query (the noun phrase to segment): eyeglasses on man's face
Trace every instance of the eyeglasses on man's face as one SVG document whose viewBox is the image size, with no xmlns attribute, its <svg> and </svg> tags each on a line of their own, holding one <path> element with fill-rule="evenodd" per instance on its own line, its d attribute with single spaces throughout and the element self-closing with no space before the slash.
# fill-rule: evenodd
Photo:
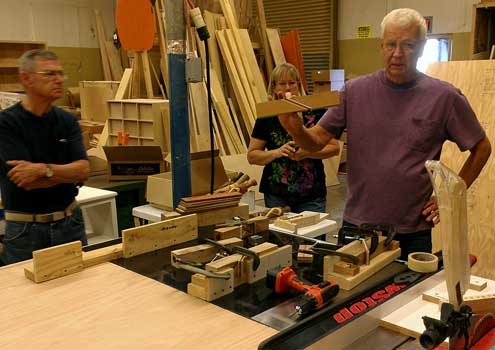
<svg viewBox="0 0 495 350">
<path fill-rule="evenodd" d="M 403 41 L 399 42 L 395 41 L 385 41 L 383 44 L 383 48 L 388 52 L 393 52 L 399 47 L 401 51 L 407 54 L 411 53 L 416 49 L 418 45 L 418 41 Z"/>
<path fill-rule="evenodd" d="M 49 79 L 53 80 L 57 78 L 58 77 L 63 78 L 61 79 L 66 80 L 68 77 L 64 72 L 63 70 L 44 70 L 42 71 L 37 71 L 33 72 L 33 73 L 41 75 Z"/>
<path fill-rule="evenodd" d="M 298 82 L 296 81 L 281 81 L 276 83 L 276 85 L 280 87 L 292 87 L 290 88 L 297 86 Z"/>
</svg>

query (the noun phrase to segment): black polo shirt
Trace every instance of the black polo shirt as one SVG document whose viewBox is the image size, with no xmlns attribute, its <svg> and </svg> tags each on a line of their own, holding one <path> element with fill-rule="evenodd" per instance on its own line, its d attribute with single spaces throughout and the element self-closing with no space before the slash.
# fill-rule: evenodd
<svg viewBox="0 0 495 350">
<path fill-rule="evenodd" d="M 81 130 L 75 117 L 69 113 L 57 107 L 52 107 L 50 111 L 41 117 L 37 116 L 26 110 L 19 103 L 0 112 L 0 184 L 3 206 L 7 210 L 31 213 L 46 213 L 63 210 L 73 201 L 78 192 L 76 184 L 59 184 L 51 188 L 30 190 L 28 191 L 16 186 L 7 176 L 8 171 L 12 168 L 5 163 L 9 160 L 24 160 L 36 163 L 67 164 L 77 160 L 88 159 L 82 140 Z"/>
</svg>

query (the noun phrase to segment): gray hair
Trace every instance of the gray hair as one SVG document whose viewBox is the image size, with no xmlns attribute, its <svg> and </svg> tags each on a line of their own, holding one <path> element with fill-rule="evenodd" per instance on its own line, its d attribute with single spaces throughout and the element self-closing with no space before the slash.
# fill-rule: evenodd
<svg viewBox="0 0 495 350">
<path fill-rule="evenodd" d="M 43 60 L 58 60 L 58 56 L 54 52 L 42 49 L 37 49 L 33 50 L 27 51 L 19 58 L 19 72 L 33 72 L 36 68 L 36 59 Z"/>
<path fill-rule="evenodd" d="M 276 66 L 273 70 L 270 76 L 270 79 L 268 87 L 268 94 L 273 96 L 273 90 L 277 83 L 280 79 L 283 74 L 286 73 L 290 75 L 293 79 L 297 81 L 298 85 L 298 91 L 300 95 L 302 93 L 301 80 L 300 72 L 298 70 L 295 66 L 289 63 L 283 63 Z"/>
<path fill-rule="evenodd" d="M 422 40 L 426 40 L 426 22 L 423 16 L 417 11 L 413 9 L 407 8 L 400 8 L 392 11 L 387 14 L 383 19 L 381 23 L 381 37 L 383 38 L 386 26 L 391 24 L 396 25 L 402 28 L 413 26 L 417 27 L 419 31 L 419 35 L 418 39 Z"/>
</svg>

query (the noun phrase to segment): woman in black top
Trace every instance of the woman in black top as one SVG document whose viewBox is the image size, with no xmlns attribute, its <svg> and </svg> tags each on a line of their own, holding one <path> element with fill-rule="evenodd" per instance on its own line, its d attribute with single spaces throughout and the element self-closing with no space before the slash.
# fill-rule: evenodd
<svg viewBox="0 0 495 350">
<path fill-rule="evenodd" d="M 320 151 L 312 153 L 298 147 L 280 123 L 277 116 L 267 118 L 257 119 L 251 137 L 247 157 L 250 164 L 263 165 L 264 169 L 260 185 L 260 192 L 264 193 L 266 207 L 289 206 L 292 212 L 301 212 L 307 210 L 321 212 L 326 212 L 326 191 L 324 167 L 321 159 L 329 158 L 339 153 L 339 145 L 337 141 L 333 140 Z M 272 72 L 268 89 L 269 94 L 273 100 L 281 94 L 301 95 L 302 89 L 299 71 L 291 64 L 285 63 L 276 67 Z M 326 110 L 318 110 L 303 113 L 302 117 L 307 128 L 316 124 Z"/>
</svg>

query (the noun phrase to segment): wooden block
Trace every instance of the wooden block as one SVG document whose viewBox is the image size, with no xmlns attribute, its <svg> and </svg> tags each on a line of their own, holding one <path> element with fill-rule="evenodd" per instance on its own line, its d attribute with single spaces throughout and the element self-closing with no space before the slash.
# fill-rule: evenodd
<svg viewBox="0 0 495 350">
<path fill-rule="evenodd" d="M 244 228 L 246 232 L 242 237 L 255 234 L 262 232 L 268 231 L 269 227 L 270 219 L 264 216 L 256 216 L 258 217 L 254 217 L 247 220 L 247 224 Z"/>
<path fill-rule="evenodd" d="M 129 229 L 122 231 L 123 255 L 127 258 L 182 243 L 198 238 L 198 220 L 197 215 L 193 214 L 173 219 L 151 224 Z"/>
<path fill-rule="evenodd" d="M 480 291 L 484 290 L 487 286 L 487 281 L 483 279 L 475 277 L 476 276 L 471 276 L 470 281 L 469 289 L 473 290 Z"/>
<path fill-rule="evenodd" d="M 353 276 L 347 276 L 341 273 L 333 272 L 333 265 L 331 265 L 328 255 L 324 259 L 324 266 L 323 271 L 325 280 L 326 279 L 334 280 L 343 290 L 350 290 L 360 283 L 379 271 L 384 267 L 400 256 L 400 248 L 398 249 L 383 252 L 371 260 L 369 265 L 364 265 L 360 266 L 360 272 Z"/>
<path fill-rule="evenodd" d="M 82 245 L 80 241 L 76 241 L 52 247 L 39 250 L 33 252 L 33 269 L 25 272 L 26 277 L 34 280 L 34 282 L 38 283 L 46 281 L 81 271 L 83 270 L 82 251 Z"/>
<path fill-rule="evenodd" d="M 166 211 L 161 214 L 161 220 L 163 221 L 179 217 L 181 216 L 181 214 L 174 211 Z M 153 204 L 151 203 L 149 204 L 153 206 Z"/>
<path fill-rule="evenodd" d="M 340 261 L 334 264 L 333 271 L 335 272 L 351 276 L 353 276 L 360 272 L 360 267 L 357 265 L 348 262 Z"/>
<path fill-rule="evenodd" d="M 86 252 L 82 252 L 83 266 L 85 268 L 99 264 L 105 262 L 107 262 L 123 257 L 123 244 L 119 243 L 111 246 L 101 248 Z"/>
<path fill-rule="evenodd" d="M 205 270 L 217 273 L 221 273 L 228 269 L 233 269 L 234 273 L 234 278 L 233 283 L 234 287 L 241 285 L 248 282 L 248 275 L 247 268 L 248 268 L 245 264 L 241 263 L 249 259 L 239 254 L 234 254 L 212 262 L 205 265 Z"/>
<path fill-rule="evenodd" d="M 312 212 L 305 212 L 307 213 L 291 218 L 281 217 L 274 222 L 275 226 L 286 229 L 292 231 L 319 223 L 321 221 L 320 217 L 320 213 Z"/>
<path fill-rule="evenodd" d="M 221 273 L 226 273 L 231 275 L 231 278 L 227 279 L 223 279 L 213 278 L 198 274 L 193 275 L 191 279 L 191 283 L 188 284 L 187 289 L 188 294 L 192 295 L 206 301 L 212 301 L 217 299 L 225 295 L 232 293 L 234 289 L 234 269 L 229 268 L 222 271 Z"/>
<path fill-rule="evenodd" d="M 308 264 L 313 262 L 313 256 L 314 255 L 305 253 L 299 252 L 298 253 L 297 258 L 297 262 L 300 263 L 304 264 Z M 299 245 L 299 249 L 302 250 L 310 250 L 312 246 L 310 245 Z"/>
<path fill-rule="evenodd" d="M 241 237 L 242 231 L 242 227 L 240 226 L 235 226 L 231 227 L 227 227 L 217 228 L 214 231 L 214 239 L 217 240 L 221 240 L 234 237 Z"/>
</svg>

